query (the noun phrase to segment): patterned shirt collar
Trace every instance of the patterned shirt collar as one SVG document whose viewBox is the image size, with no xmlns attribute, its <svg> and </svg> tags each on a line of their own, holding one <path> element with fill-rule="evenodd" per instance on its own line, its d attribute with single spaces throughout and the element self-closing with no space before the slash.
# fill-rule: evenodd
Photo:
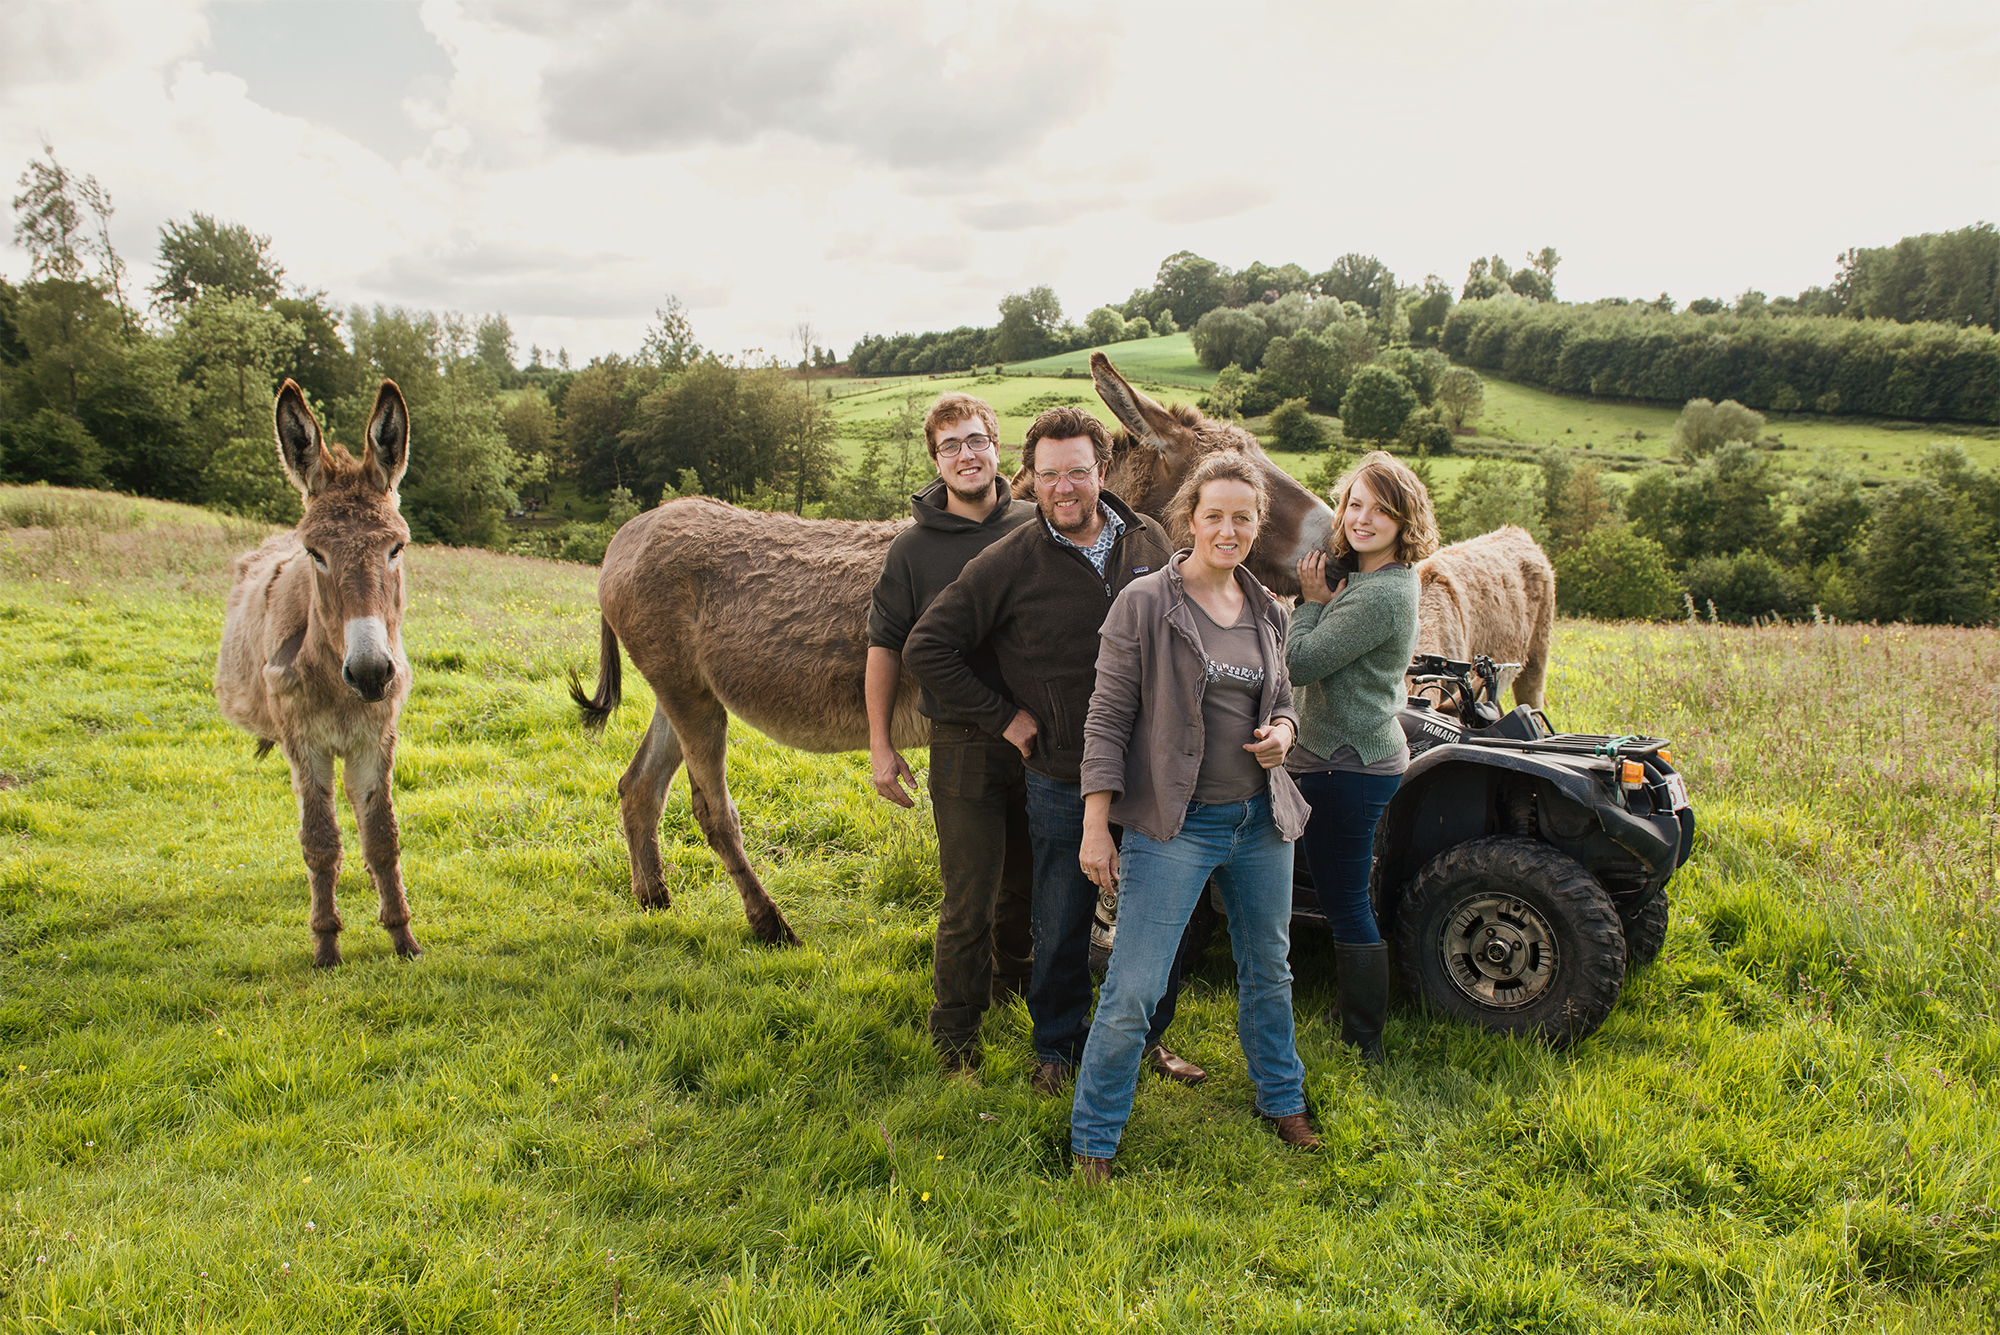
<svg viewBox="0 0 2000 1335">
<path fill-rule="evenodd" d="M 1104 522 L 1097 540 L 1088 548 L 1082 547 L 1069 539 L 1055 528 L 1045 515 L 1041 516 L 1050 535 L 1059 542 L 1077 549 L 1083 554 L 1100 576 L 1104 575 L 1109 554 L 1118 537 L 1127 529 L 1124 520 L 1106 503 L 1100 499 L 1098 510 Z"/>
</svg>

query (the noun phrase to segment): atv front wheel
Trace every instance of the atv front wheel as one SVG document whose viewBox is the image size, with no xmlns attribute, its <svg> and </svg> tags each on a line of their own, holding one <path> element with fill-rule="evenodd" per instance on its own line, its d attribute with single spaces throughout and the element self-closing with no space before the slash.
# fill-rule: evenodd
<svg viewBox="0 0 2000 1335">
<path fill-rule="evenodd" d="M 1663 946 L 1670 919 L 1670 903 L 1664 886 L 1643 907 L 1630 916 L 1619 915 L 1625 940 L 1628 966 L 1637 967 L 1652 963 Z"/>
<path fill-rule="evenodd" d="M 1539 841 L 1491 836 L 1462 844 L 1437 856 L 1421 870 L 1399 912 L 1400 958 L 1406 984 L 1419 996 L 1450 1015 L 1501 1033 L 1540 1036 L 1559 1046 L 1586 1037 L 1602 1024 L 1622 991 L 1627 949 L 1617 913 L 1600 884 L 1574 860 Z"/>
</svg>

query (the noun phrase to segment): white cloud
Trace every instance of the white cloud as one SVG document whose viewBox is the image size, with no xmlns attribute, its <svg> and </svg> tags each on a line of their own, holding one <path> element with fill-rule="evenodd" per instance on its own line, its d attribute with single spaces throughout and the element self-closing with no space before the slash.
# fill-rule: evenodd
<svg viewBox="0 0 2000 1335">
<path fill-rule="evenodd" d="M 843 350 L 860 332 L 990 323 L 1001 295 L 1048 282 L 1073 317 L 1150 282 L 1162 257 L 1187 248 L 1236 268 L 1255 260 L 1323 268 L 1346 250 L 1375 253 L 1408 281 L 1434 271 L 1455 283 L 1471 256 L 1557 247 L 1565 296 L 1787 292 L 1828 278 L 1839 250 L 1993 217 L 2000 153 L 1977 128 L 2000 121 L 2000 19 L 1981 6 L 1850 7 L 1757 4 L 1105 5 L 1076 8 L 960 0 L 658 5 L 394 0 L 373 6 L 17 0 L 0 6 L 0 167 L 10 179 L 49 136 L 67 167 L 101 180 L 119 206 L 114 235 L 143 285 L 160 223 L 199 210 L 268 234 L 292 278 L 347 301 L 508 312 L 522 344 L 567 345 L 573 356 L 632 350 L 666 292 L 682 296 L 709 346 L 778 348 L 801 315 Z M 0 246 L 0 271 L 19 278 L 26 257 Z"/>
</svg>

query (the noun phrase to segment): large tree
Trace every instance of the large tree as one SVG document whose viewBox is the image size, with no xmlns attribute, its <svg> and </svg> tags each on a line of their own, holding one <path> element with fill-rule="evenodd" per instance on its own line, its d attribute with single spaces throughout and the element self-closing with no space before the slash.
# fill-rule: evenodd
<svg viewBox="0 0 2000 1335">
<path fill-rule="evenodd" d="M 163 303 L 181 304 L 208 294 L 244 299 L 267 306 L 277 297 L 285 270 L 270 254 L 271 237 L 252 233 L 241 223 L 222 224 L 209 215 L 195 211 L 186 222 L 167 221 L 161 229 L 158 251 L 160 278 L 150 289 Z"/>
<path fill-rule="evenodd" d="M 1351 301 L 1358 303 L 1371 313 L 1379 313 L 1384 297 L 1395 290 L 1395 276 L 1383 262 L 1374 256 L 1350 252 L 1339 257 L 1317 281 L 1320 291 L 1342 302 Z"/>
<path fill-rule="evenodd" d="M 1029 360 L 1058 350 L 1064 321 L 1061 306 L 1052 289 L 1046 286 L 1036 286 L 1023 293 L 1007 294 L 998 304 L 1001 318 L 994 335 L 994 356 L 1003 361 Z"/>
<path fill-rule="evenodd" d="M 1418 397 L 1414 389 L 1396 372 L 1378 363 L 1370 363 L 1355 371 L 1339 410 L 1346 438 L 1387 443 L 1394 439 L 1418 404 Z"/>
<path fill-rule="evenodd" d="M 1136 312 L 1128 309 L 1128 314 L 1144 314 L 1157 321 L 1158 310 L 1170 310 L 1181 328 L 1189 327 L 1209 311 L 1223 304 L 1226 282 L 1224 272 L 1218 264 L 1184 249 L 1164 259 L 1159 266 L 1151 293 L 1150 309 Z"/>
</svg>

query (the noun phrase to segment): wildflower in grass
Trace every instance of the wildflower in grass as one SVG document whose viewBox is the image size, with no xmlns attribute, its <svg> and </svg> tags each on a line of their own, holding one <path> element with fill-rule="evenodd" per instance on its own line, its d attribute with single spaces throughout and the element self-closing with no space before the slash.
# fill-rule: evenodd
<svg viewBox="0 0 2000 1335">
<path fill-rule="evenodd" d="M 927 1202 L 930 1198 L 930 1193 L 927 1191 L 921 1193 L 920 1201 Z"/>
<path fill-rule="evenodd" d="M 937 1161 L 942 1162 L 945 1157 L 943 1153 L 939 1153 L 935 1156 Z"/>
<path fill-rule="evenodd" d="M 304 1231 L 308 1234 L 312 1234 L 316 1232 L 316 1225 L 314 1221 L 308 1220 L 304 1225 Z"/>
<path fill-rule="evenodd" d="M 301 1180 L 302 1184 L 310 1184 L 313 1180 L 311 1174 L 302 1175 Z"/>
<path fill-rule="evenodd" d="M 549 1081 L 552 1085 L 559 1083 L 559 1076 L 555 1073 L 550 1073 L 549 1077 Z"/>
</svg>

